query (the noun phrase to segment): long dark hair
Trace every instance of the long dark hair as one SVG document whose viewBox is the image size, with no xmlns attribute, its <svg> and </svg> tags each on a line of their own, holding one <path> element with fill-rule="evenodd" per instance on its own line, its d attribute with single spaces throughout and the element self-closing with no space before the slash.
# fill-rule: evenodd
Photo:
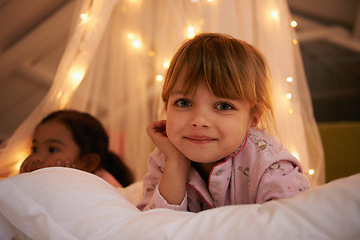
<svg viewBox="0 0 360 240">
<path fill-rule="evenodd" d="M 109 150 L 109 138 L 101 122 L 91 115 L 87 113 L 81 112 L 74 110 L 59 110 L 51 113 L 40 122 L 38 126 L 49 121 L 56 121 L 61 123 L 69 129 L 75 142 L 80 147 L 80 155 L 83 156 L 93 153 L 95 153 L 99 155 L 101 159 L 101 163 L 99 164 L 98 169 L 103 168 L 105 169 L 115 177 L 124 188 L 135 181 L 131 170 L 127 167 L 119 156 Z"/>
</svg>

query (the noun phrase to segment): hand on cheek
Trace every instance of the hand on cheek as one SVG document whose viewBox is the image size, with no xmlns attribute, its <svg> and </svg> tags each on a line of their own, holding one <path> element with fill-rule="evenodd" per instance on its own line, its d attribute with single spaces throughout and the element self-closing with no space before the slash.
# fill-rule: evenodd
<svg viewBox="0 0 360 240">
<path fill-rule="evenodd" d="M 20 169 L 20 173 L 23 173 L 28 172 L 29 160 L 28 159 L 24 160 L 24 161 L 21 165 Z"/>
<path fill-rule="evenodd" d="M 76 164 L 72 162 L 69 160 L 56 160 L 55 165 L 57 167 L 65 167 L 72 168 L 76 168 Z"/>
<path fill-rule="evenodd" d="M 157 147 L 163 152 L 166 158 L 167 159 L 171 159 L 173 158 L 187 160 L 187 159 L 170 141 L 166 134 L 166 120 L 161 120 L 159 121 L 154 121 L 150 123 L 147 129 L 147 132 L 149 136 Z"/>
<path fill-rule="evenodd" d="M 149 124 L 147 131 L 148 134 L 156 146 L 164 153 L 166 162 L 163 171 L 163 175 L 159 184 L 159 189 L 160 193 L 169 204 L 180 204 L 185 196 L 186 182 L 187 176 L 190 169 L 190 160 L 185 157 L 170 141 L 166 134 L 166 123 L 165 119 L 160 121 L 155 121 Z"/>
</svg>

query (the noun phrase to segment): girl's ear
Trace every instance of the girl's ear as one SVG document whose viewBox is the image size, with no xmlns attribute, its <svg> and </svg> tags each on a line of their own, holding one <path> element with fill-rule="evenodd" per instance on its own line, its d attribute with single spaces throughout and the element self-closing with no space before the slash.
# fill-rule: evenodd
<svg viewBox="0 0 360 240">
<path fill-rule="evenodd" d="M 80 161 L 82 162 L 81 164 L 83 169 L 82 170 L 92 173 L 97 169 L 98 169 L 99 165 L 100 165 L 101 159 L 99 155 L 95 153 L 91 153 L 86 155 L 82 157 L 81 157 Z"/>
<path fill-rule="evenodd" d="M 251 127 L 256 127 L 259 123 L 262 113 L 257 106 L 256 104 L 251 110 Z"/>
</svg>

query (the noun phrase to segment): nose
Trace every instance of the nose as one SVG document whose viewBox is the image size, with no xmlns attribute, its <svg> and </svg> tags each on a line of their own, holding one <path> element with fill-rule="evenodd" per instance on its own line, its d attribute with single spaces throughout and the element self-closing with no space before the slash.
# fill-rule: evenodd
<svg viewBox="0 0 360 240">
<path fill-rule="evenodd" d="M 197 112 L 193 117 L 191 123 L 192 126 L 195 127 L 201 127 L 206 128 L 210 127 L 210 119 L 208 115 L 202 112 Z"/>
</svg>

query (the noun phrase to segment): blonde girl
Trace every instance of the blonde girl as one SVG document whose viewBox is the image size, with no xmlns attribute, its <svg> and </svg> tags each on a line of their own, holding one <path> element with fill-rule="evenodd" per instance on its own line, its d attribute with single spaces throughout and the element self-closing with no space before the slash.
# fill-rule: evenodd
<svg viewBox="0 0 360 240">
<path fill-rule="evenodd" d="M 262 54 L 255 48 L 245 42 L 223 34 L 203 33 L 187 41 L 182 45 L 173 58 L 165 78 L 162 95 L 166 113 L 166 120 L 155 121 L 150 124 L 147 130 L 148 134 L 157 147 L 150 156 L 148 163 L 149 171 L 144 179 L 144 196 L 137 208 L 144 210 L 155 208 L 167 208 L 195 212 L 225 205 L 261 203 L 271 200 L 291 197 L 309 188 L 309 180 L 303 175 L 300 163 L 269 132 L 276 132 L 273 111 L 268 67 Z"/>
</svg>

